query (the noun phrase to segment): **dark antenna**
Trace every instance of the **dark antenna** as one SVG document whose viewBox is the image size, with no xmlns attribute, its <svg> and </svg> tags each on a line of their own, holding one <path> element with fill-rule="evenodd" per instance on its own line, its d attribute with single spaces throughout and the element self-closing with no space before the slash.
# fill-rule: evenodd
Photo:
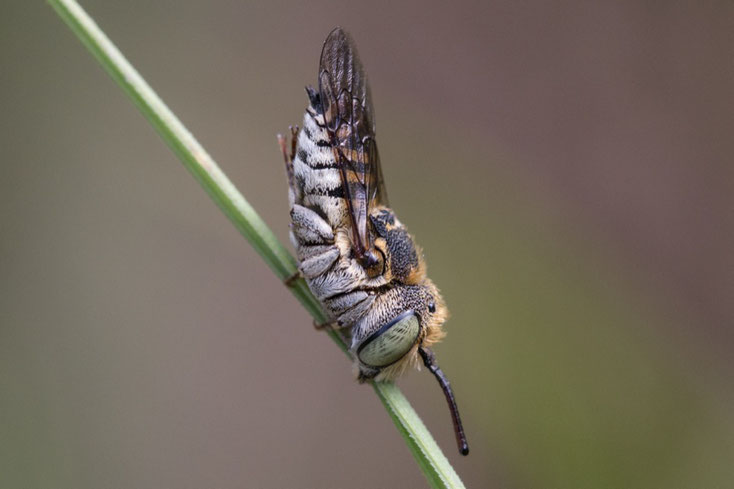
<svg viewBox="0 0 734 489">
<path fill-rule="evenodd" d="M 468 455 L 469 451 L 468 445 L 459 414 L 456 402 L 448 380 L 443 372 L 436 363 L 434 354 L 430 349 L 421 347 L 418 350 L 426 367 L 434 374 L 442 389 L 448 403 L 452 418 L 457 443 L 459 451 L 464 456 Z"/>
</svg>

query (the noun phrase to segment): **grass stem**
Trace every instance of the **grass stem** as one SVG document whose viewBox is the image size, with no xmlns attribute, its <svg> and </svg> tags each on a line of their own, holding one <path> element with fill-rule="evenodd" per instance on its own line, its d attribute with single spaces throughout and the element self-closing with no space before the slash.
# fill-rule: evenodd
<svg viewBox="0 0 734 489">
<path fill-rule="evenodd" d="M 48 0 L 52 7 L 135 104 L 206 192 L 280 279 L 285 280 L 296 272 L 296 261 L 201 145 L 145 81 L 79 4 L 73 0 Z M 393 383 L 373 383 L 372 386 L 393 420 L 431 486 L 435 488 L 463 488 L 463 484 L 408 401 Z M 289 289 L 318 323 L 327 321 L 327 316 L 302 279 L 298 279 Z M 347 347 L 341 337 L 332 330 L 328 334 L 342 350 L 347 352 Z"/>
</svg>

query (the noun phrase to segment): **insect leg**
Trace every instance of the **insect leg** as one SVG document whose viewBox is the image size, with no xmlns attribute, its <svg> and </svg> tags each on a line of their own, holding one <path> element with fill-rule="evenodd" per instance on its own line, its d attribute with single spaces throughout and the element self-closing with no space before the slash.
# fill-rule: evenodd
<svg viewBox="0 0 734 489">
<path fill-rule="evenodd" d="M 294 189 L 294 182 L 293 159 L 292 157 L 293 153 L 289 153 L 287 149 L 287 142 L 286 137 L 279 133 L 277 136 L 278 143 L 282 153 L 285 165 L 289 186 L 292 192 Z"/>
<path fill-rule="evenodd" d="M 318 214 L 312 210 L 295 203 L 291 211 L 292 231 L 296 239 L 301 246 L 306 245 L 332 244 L 334 241 L 334 235 L 331 226 Z"/>
<path fill-rule="evenodd" d="M 341 326 L 336 322 L 331 321 L 323 323 L 319 323 L 314 320 L 313 323 L 313 327 L 318 331 L 322 331 L 328 329 L 335 330 L 333 331 L 338 331 L 344 327 L 342 326 Z"/>
<path fill-rule="evenodd" d="M 298 279 L 303 278 L 301 273 L 300 270 L 295 272 L 284 280 L 283 279 L 283 283 L 288 287 L 293 287 L 295 283 Z"/>
<path fill-rule="evenodd" d="M 318 246 L 324 250 L 320 252 L 302 260 L 299 266 L 299 270 L 305 278 L 312 278 L 322 274 L 329 270 L 339 257 L 340 253 L 337 247 L 333 245 L 329 246 Z"/>
<path fill-rule="evenodd" d="M 372 305 L 375 299 L 375 295 L 360 290 L 337 295 L 324 300 L 324 304 L 337 318 L 338 325 L 350 325 L 355 323 L 359 318 L 363 316 Z"/>
<path fill-rule="evenodd" d="M 294 204 L 291 210 L 291 235 L 298 252 L 300 274 L 305 278 L 313 278 L 326 272 L 338 259 L 340 254 L 338 249 L 334 244 L 334 235 L 331 227 L 319 214 L 308 208 Z"/>
<path fill-rule="evenodd" d="M 298 267 L 298 271 L 283 281 L 287 287 L 293 286 L 294 282 L 300 278 L 308 279 L 318 276 L 329 270 L 339 257 L 339 249 L 334 245 L 315 245 L 297 246 L 300 263 Z"/>
<path fill-rule="evenodd" d="M 299 132 L 299 126 L 291 126 L 289 127 L 291 134 L 291 142 L 290 159 L 291 163 L 295 158 L 297 145 L 297 140 Z"/>
</svg>

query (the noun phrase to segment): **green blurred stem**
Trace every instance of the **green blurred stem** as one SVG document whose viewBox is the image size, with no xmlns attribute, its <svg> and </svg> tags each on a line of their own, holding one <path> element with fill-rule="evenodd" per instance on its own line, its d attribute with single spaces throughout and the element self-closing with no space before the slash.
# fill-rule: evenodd
<svg viewBox="0 0 734 489">
<path fill-rule="evenodd" d="M 80 6 L 74 0 L 49 0 L 50 4 L 110 75 L 128 95 L 186 167 L 238 230 L 250 243 L 280 279 L 284 280 L 296 274 L 296 261 L 209 155 Z M 393 383 L 372 383 L 374 389 L 398 428 L 431 486 L 435 488 L 462 488 L 463 484 L 408 401 Z M 302 279 L 297 279 L 289 289 L 318 323 L 327 322 L 327 316 Z M 329 331 L 330 338 L 345 352 L 349 352 L 347 346 L 337 333 Z"/>
</svg>

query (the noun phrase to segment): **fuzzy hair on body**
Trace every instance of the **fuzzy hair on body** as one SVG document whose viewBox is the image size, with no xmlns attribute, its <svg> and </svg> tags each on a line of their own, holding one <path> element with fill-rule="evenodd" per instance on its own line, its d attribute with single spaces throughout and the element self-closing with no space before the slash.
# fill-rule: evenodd
<svg viewBox="0 0 734 489">
<path fill-rule="evenodd" d="M 375 276 L 370 276 L 354 255 L 352 225 L 342 179 L 330 142 L 323 115 L 313 100 L 304 114 L 303 127 L 297 134 L 294 154 L 288 159 L 289 195 L 291 222 L 290 236 L 299 260 L 299 270 L 313 293 L 329 313 L 334 323 L 348 332 L 351 339 L 351 351 L 355 359 L 354 368 L 357 379 L 393 380 L 410 367 L 420 367 L 419 346 L 429 347 L 444 337 L 442 325 L 449 315 L 438 289 L 426 275 L 426 268 L 421 250 L 390 208 L 381 205 L 370 209 L 368 216 L 375 247 L 383 258 L 383 269 Z M 387 366 L 377 367 L 365 364 L 358 359 L 357 350 L 364 340 L 402 313 L 412 310 L 420 322 L 420 330 L 415 343 L 402 358 Z"/>
</svg>

